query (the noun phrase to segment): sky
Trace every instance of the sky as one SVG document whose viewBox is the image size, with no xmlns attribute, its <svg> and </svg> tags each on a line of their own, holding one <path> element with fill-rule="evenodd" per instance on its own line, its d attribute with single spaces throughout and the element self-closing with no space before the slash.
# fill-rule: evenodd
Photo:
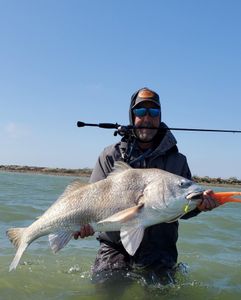
<svg viewBox="0 0 241 300">
<path fill-rule="evenodd" d="M 172 0 L 168 1 L 156 0 L 29 0 L 0 0 L 0 165 L 24 165 L 69 168 L 93 168 L 98 157 L 103 148 L 119 141 L 121 137 L 113 135 L 113 130 L 88 127 L 78 129 L 75 123 L 80 120 L 89 123 L 112 122 L 127 125 L 130 97 L 138 89 L 146 86 L 156 91 L 160 96 L 162 108 L 162 120 L 170 127 L 181 127 L 241 130 L 241 0 Z M 186 155 L 193 175 L 225 178 L 234 177 L 241 179 L 241 134 L 188 132 L 172 131 L 178 142 L 179 151 Z"/>
</svg>

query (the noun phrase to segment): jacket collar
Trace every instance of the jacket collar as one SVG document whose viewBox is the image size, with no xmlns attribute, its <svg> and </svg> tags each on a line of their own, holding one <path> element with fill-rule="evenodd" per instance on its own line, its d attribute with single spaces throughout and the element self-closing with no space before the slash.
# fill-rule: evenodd
<svg viewBox="0 0 241 300">
<path fill-rule="evenodd" d="M 165 134 L 158 145 L 155 149 L 151 154 L 150 156 L 154 156 L 162 154 L 164 154 L 172 148 L 176 146 L 177 142 L 176 138 L 174 136 L 170 130 L 168 130 L 168 128 L 166 124 L 162 122 L 160 126 L 167 129 Z"/>
<path fill-rule="evenodd" d="M 148 158 L 153 157 L 151 158 L 161 155 L 163 155 L 172 149 L 174 149 L 178 152 L 177 145 L 176 147 L 177 142 L 174 136 L 168 128 L 166 124 L 162 122 L 161 124 L 160 124 L 163 129 L 167 129 L 164 134 L 160 132 L 161 133 L 157 135 L 156 147 L 151 151 L 152 150 L 147 150 L 147 153 L 144 154 L 144 157 Z M 138 145 L 133 140 L 132 143 L 135 143 L 133 150 L 134 151 L 131 151 L 132 154 L 130 158 L 132 160 L 140 156 L 143 156 L 143 152 L 139 149 Z M 120 149 L 122 153 L 122 158 L 126 153 L 126 149 L 129 148 L 128 145 L 124 139 L 123 138 L 120 145 Z"/>
</svg>

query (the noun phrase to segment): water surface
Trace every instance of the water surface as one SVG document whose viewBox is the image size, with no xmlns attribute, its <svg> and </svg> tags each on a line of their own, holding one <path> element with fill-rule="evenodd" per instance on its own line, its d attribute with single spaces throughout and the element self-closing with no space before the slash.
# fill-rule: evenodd
<svg viewBox="0 0 241 300">
<path fill-rule="evenodd" d="M 97 286 L 92 283 L 90 277 L 90 270 L 98 248 L 98 243 L 94 237 L 76 241 L 71 241 L 65 248 L 55 255 L 50 250 L 47 237 L 43 237 L 32 243 L 24 254 L 16 271 L 8 273 L 8 268 L 15 254 L 15 250 L 5 235 L 5 231 L 11 227 L 21 227 L 28 226 L 50 206 L 64 190 L 68 183 L 74 180 L 74 177 L 1 172 L 0 178 L 0 299 L 148 299 L 225 299 L 229 300 L 240 299 L 241 293 L 241 205 L 234 203 L 222 206 L 211 212 L 203 213 L 197 217 L 187 220 L 180 220 L 178 248 L 179 252 L 179 262 L 185 263 L 185 268 L 177 276 L 177 283 L 166 286 L 146 286 L 140 278 L 130 275 L 127 281 L 123 280 L 110 287 Z M 234 189 L 213 187 L 214 190 L 228 191 Z M 82 178 L 83 182 L 87 182 L 88 178 Z"/>
</svg>

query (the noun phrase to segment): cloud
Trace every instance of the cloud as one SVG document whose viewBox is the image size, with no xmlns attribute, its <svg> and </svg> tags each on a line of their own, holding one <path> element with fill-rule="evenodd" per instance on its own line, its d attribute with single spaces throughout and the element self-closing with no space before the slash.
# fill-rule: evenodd
<svg viewBox="0 0 241 300">
<path fill-rule="evenodd" d="M 8 138 L 15 139 L 20 139 L 25 138 L 30 136 L 31 131 L 29 127 L 24 124 L 14 122 L 10 122 L 4 126 L 4 131 Z"/>
</svg>

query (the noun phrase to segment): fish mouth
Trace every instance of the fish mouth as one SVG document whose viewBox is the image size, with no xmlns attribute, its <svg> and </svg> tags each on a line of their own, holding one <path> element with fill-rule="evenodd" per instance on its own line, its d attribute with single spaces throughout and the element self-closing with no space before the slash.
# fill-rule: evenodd
<svg viewBox="0 0 241 300">
<path fill-rule="evenodd" d="M 203 191 L 198 191 L 200 192 L 193 192 L 189 193 L 186 197 L 186 199 L 190 201 L 191 200 L 200 200 L 202 199 Z"/>
</svg>

